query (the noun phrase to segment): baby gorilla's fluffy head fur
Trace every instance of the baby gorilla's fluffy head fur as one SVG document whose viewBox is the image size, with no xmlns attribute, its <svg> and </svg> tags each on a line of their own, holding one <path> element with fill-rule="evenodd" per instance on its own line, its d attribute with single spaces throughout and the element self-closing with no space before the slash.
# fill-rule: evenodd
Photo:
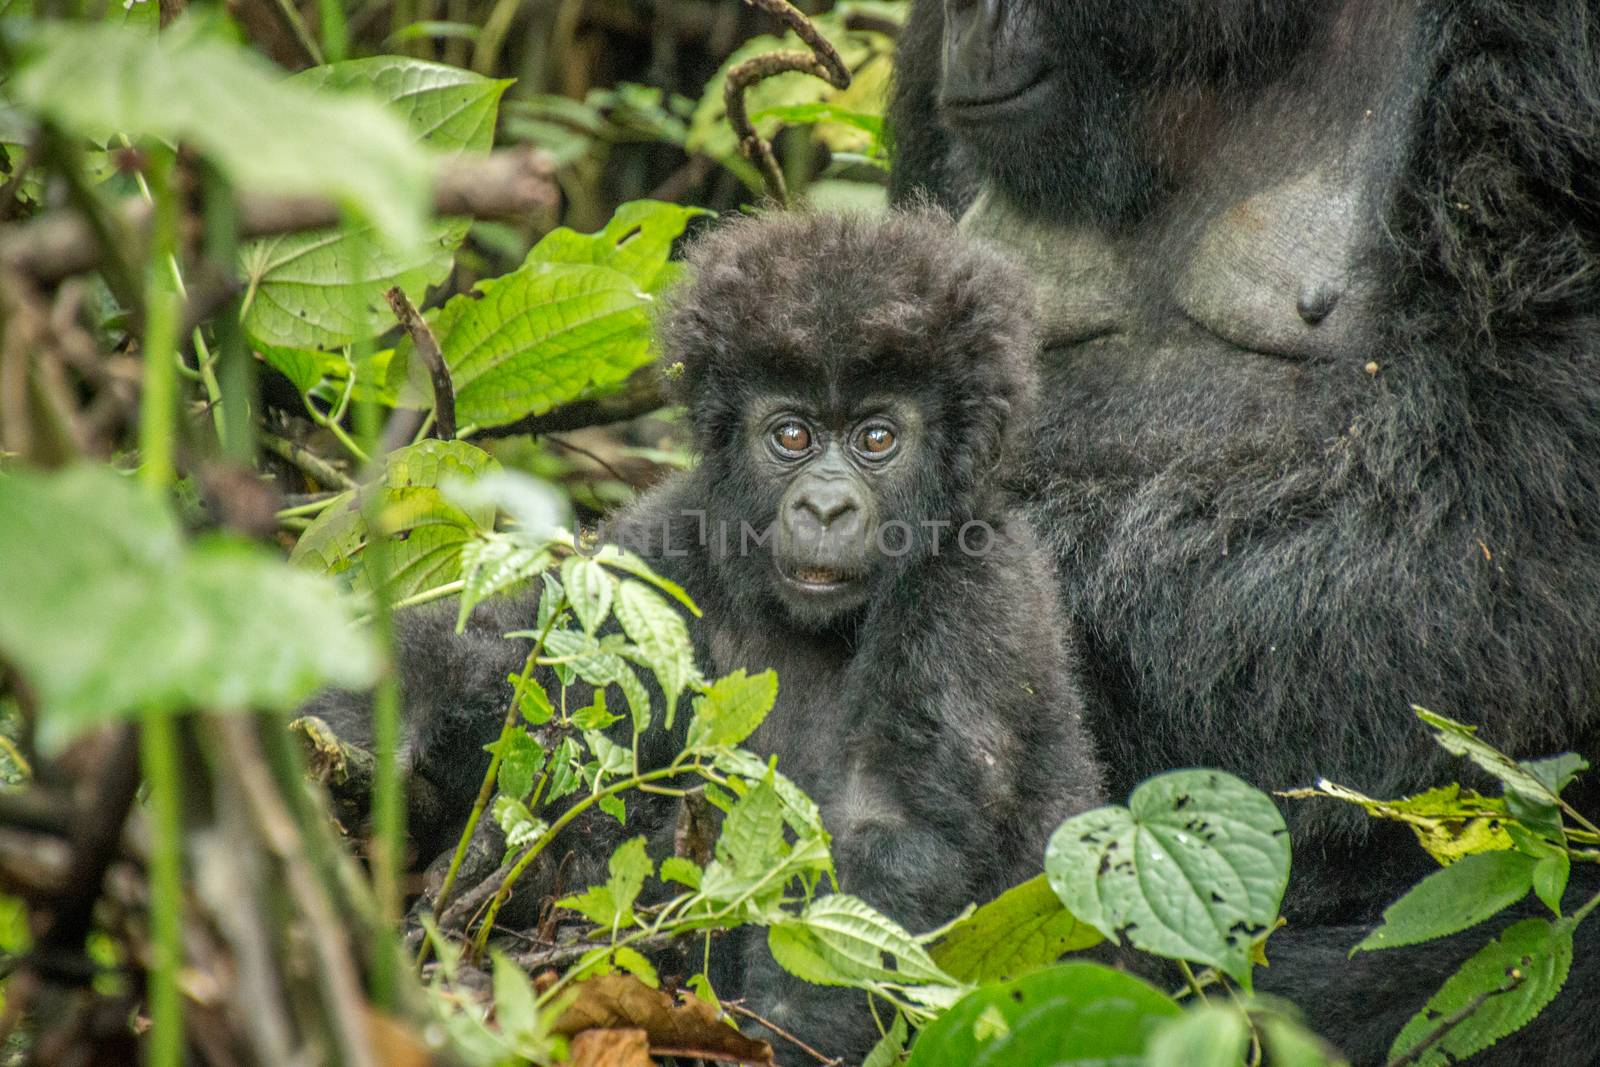
<svg viewBox="0 0 1600 1067">
<path fill-rule="evenodd" d="M 965 547 L 968 532 L 987 539 L 1004 526 L 1008 482 L 1036 397 L 1031 290 L 1005 259 L 957 233 L 947 215 L 923 210 L 877 218 L 794 214 L 734 221 L 695 243 L 688 256 L 691 280 L 671 296 L 659 326 L 665 361 L 682 365 L 676 384 L 702 458 L 696 499 L 705 502 L 703 536 L 721 587 L 737 590 L 770 619 L 774 602 L 792 623 L 810 629 L 826 628 L 854 615 L 888 584 L 926 559 Z"/>
<path fill-rule="evenodd" d="M 949 217 L 931 208 L 878 216 L 787 214 L 734 220 L 693 243 L 687 255 L 692 280 L 668 298 L 659 326 L 665 361 L 682 363 L 675 396 L 688 410 L 696 447 L 708 464 L 738 463 L 743 422 L 765 396 L 807 396 L 822 411 L 841 410 L 867 397 L 889 395 L 914 402 L 926 420 L 931 461 L 920 466 L 927 488 L 920 497 L 956 514 L 977 515 L 995 484 L 995 471 L 1012 468 L 1036 400 L 1034 311 L 1029 282 L 1001 254 L 958 233 Z"/>
</svg>

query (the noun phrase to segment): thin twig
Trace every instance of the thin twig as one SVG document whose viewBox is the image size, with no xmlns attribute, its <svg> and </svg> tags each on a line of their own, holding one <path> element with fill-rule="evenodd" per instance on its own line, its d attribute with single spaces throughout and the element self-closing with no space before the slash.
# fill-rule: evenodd
<svg viewBox="0 0 1600 1067">
<path fill-rule="evenodd" d="M 1477 996 L 1460 1010 L 1442 1020 L 1437 1028 L 1422 1041 L 1403 1054 L 1389 1061 L 1386 1067 L 1407 1067 L 1416 1062 L 1428 1051 L 1439 1043 L 1452 1031 L 1468 1019 L 1493 997 L 1513 991 L 1526 981 L 1526 973 L 1519 969 L 1510 969 L 1508 981 L 1496 989 L 1485 991 Z"/>
<path fill-rule="evenodd" d="M 724 90 L 725 109 L 743 155 L 760 169 L 770 195 L 785 207 L 790 202 L 787 185 L 770 143 L 760 136 L 748 117 L 744 96 L 750 86 L 769 77 L 786 72 L 802 72 L 821 78 L 836 89 L 846 89 L 851 83 L 851 74 L 834 47 L 800 11 L 785 0 L 746 0 L 753 6 L 777 17 L 788 25 L 810 49 L 810 53 L 787 51 L 760 55 L 737 65 L 727 73 Z"/>
<path fill-rule="evenodd" d="M 274 434 L 263 432 L 260 436 L 263 447 L 279 456 L 321 485 L 346 490 L 356 488 L 355 481 L 325 460 L 298 444 Z"/>
<path fill-rule="evenodd" d="M 450 373 L 437 340 L 428 325 L 399 287 L 393 287 L 387 291 L 386 298 L 397 320 L 410 337 L 416 352 L 428 369 L 433 393 L 437 432 L 440 439 L 448 441 L 454 439 L 456 432 L 455 398 Z"/>
<path fill-rule="evenodd" d="M 814 1059 L 824 1067 L 836 1067 L 844 1063 L 843 1059 L 828 1057 L 799 1038 L 778 1026 L 770 1020 L 758 1014 L 737 1001 L 723 1001 L 722 1006 L 731 1013 L 747 1018 L 766 1028 L 776 1035 L 786 1040 Z"/>
<path fill-rule="evenodd" d="M 618 481 L 628 484 L 629 480 L 611 464 L 598 454 L 586 448 L 574 444 L 561 437 L 552 434 L 546 436 L 546 440 L 562 449 L 584 457 L 597 464 Z"/>
</svg>

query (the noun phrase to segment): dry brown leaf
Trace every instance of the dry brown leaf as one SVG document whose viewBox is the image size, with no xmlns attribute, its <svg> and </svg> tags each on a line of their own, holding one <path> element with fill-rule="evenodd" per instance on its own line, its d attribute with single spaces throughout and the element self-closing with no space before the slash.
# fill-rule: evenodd
<svg viewBox="0 0 1600 1067">
<path fill-rule="evenodd" d="M 748 1038 L 722 1020 L 713 1006 L 690 994 L 676 1000 L 669 994 L 646 985 L 630 975 L 607 975 L 586 980 L 577 986 L 578 996 L 555 1023 L 554 1032 L 569 1037 L 594 1029 L 635 1028 L 646 1031 L 651 1053 L 658 1056 L 682 1056 L 771 1067 L 774 1055 L 768 1043 Z"/>
<path fill-rule="evenodd" d="M 649 1037 L 643 1029 L 590 1029 L 577 1034 L 571 1042 L 569 1060 L 570 1067 L 655 1067 L 649 1053 Z"/>
<path fill-rule="evenodd" d="M 370 1008 L 367 1013 L 368 1037 L 375 1061 L 387 1067 L 432 1067 L 433 1058 L 422 1038 L 411 1025 L 397 1018 Z"/>
</svg>

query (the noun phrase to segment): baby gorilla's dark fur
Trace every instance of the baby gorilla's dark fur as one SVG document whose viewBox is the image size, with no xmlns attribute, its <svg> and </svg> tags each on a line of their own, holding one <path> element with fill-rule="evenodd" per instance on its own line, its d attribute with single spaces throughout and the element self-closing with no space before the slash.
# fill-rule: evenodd
<svg viewBox="0 0 1600 1067">
<path fill-rule="evenodd" d="M 607 531 L 691 591 L 705 613 L 692 632 L 706 676 L 775 667 L 780 679 L 779 703 L 748 745 L 779 757 L 779 767 L 821 803 L 843 891 L 859 895 L 913 930 L 929 929 L 1040 870 L 1045 839 L 1061 819 L 1099 802 L 1101 775 L 1083 730 L 1072 643 L 1057 603 L 1052 569 L 1006 487 L 1036 389 L 1029 291 L 1005 260 L 957 236 L 943 216 L 913 213 L 878 220 L 798 215 L 736 222 L 697 242 L 689 256 L 694 280 L 672 299 L 661 325 L 665 361 L 683 364 L 677 387 L 701 462 L 625 509 Z M 493 652 L 449 634 L 446 612 L 424 612 L 400 620 L 411 767 L 422 774 L 481 772 L 487 759 L 477 747 L 492 733 L 507 695 L 504 676 L 524 655 L 513 641 Z M 777 971 L 759 938 L 722 951 L 719 992 L 751 996 L 754 1010 L 830 1054 L 860 1058 L 877 1037 L 861 994 L 805 985 Z M 821 524 L 825 542 L 840 507 L 865 522 L 905 524 L 848 558 L 746 536 L 786 522 Z M 784 557 L 841 571 L 839 583 L 794 581 Z M 527 605 L 492 607 L 478 625 L 514 628 L 529 616 Z M 794 445 L 805 429 L 803 450 L 774 447 L 774 426 Z M 465 688 L 444 694 L 437 678 Z"/>
</svg>

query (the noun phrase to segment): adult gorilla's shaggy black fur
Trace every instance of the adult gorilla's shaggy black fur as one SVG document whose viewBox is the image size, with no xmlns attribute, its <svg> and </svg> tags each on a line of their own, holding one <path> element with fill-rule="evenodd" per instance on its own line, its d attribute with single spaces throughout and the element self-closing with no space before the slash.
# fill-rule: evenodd
<svg viewBox="0 0 1600 1067">
<path fill-rule="evenodd" d="M 676 385 L 701 462 L 626 508 L 605 530 L 606 539 L 637 550 L 694 596 L 705 613 L 692 632 L 705 675 L 777 669 L 778 704 L 749 743 L 820 802 L 841 885 L 915 931 L 932 928 L 1039 871 L 1046 839 L 1061 819 L 1098 803 L 1101 777 L 1082 726 L 1072 642 L 1055 598 L 1053 569 L 1006 487 L 1027 436 L 1036 389 L 1033 325 L 1025 281 L 1006 261 L 957 235 L 946 216 L 919 212 L 882 220 L 793 216 L 732 223 L 695 243 L 688 258 L 694 281 L 674 296 L 661 325 L 663 359 L 683 366 Z M 823 442 L 845 440 L 865 421 L 897 417 L 898 455 L 876 466 L 861 458 L 862 508 L 915 534 L 904 553 L 900 532 L 883 538 L 860 578 L 863 596 L 820 607 L 786 587 L 776 543 L 753 540 L 778 518 L 806 464 L 774 458 L 769 437 L 774 411 L 796 412 Z M 420 611 L 398 619 L 407 721 L 406 765 L 468 801 L 509 692 L 504 679 L 527 652 L 522 642 L 495 642 L 489 631 L 528 627 L 528 603 L 487 606 L 464 640 L 451 633 L 454 611 Z M 878 1036 L 860 993 L 805 985 L 779 972 L 759 939 L 746 950 L 719 949 L 718 992 L 752 996 L 754 1010 L 827 1052 L 858 1062 Z M 339 732 L 365 737 L 363 705 L 335 695 L 311 709 L 334 719 Z M 645 756 L 675 753 L 688 717 L 679 712 L 675 740 L 655 736 Z M 629 833 L 660 825 L 648 812 L 632 812 Z M 590 842 L 581 847 L 603 863 L 606 849 Z"/>
<path fill-rule="evenodd" d="M 1413 701 L 1483 725 L 1484 736 L 1526 757 L 1573 749 L 1595 759 L 1600 727 L 1600 11 L 1591 0 L 1352 0 L 1263 4 L 1250 0 L 1021 0 L 1000 7 L 1059 65 L 1030 110 L 990 124 L 941 106 L 944 4 L 919 0 L 901 44 L 894 114 L 898 191 L 926 188 L 1030 254 L 1045 304 L 1063 310 L 1045 325 L 1046 435 L 1039 448 L 1031 514 L 1058 554 L 1067 607 L 1086 634 L 1086 664 L 1100 694 L 1091 722 L 1115 792 L 1176 765 L 1223 766 L 1270 790 L 1306 785 L 1323 775 L 1381 797 L 1418 791 L 1469 773 L 1432 744 L 1406 710 Z M 1267 985 L 1298 1000 L 1322 1031 L 1364 1062 L 1382 1062 L 1389 1041 L 1486 930 L 1450 944 L 1342 959 L 1376 911 L 1430 866 L 1409 836 L 1328 802 L 1288 805 L 1296 857 L 1287 929 L 1273 938 Z M 1533 1030 L 1483 1056 L 1501 1063 L 1594 1063 L 1600 1043 L 1600 938 L 1582 934 L 1569 986 Z M 1264 280 L 1294 278 L 1295 262 L 1345 264 L 1332 289 L 1299 289 L 1298 321 L 1283 327 Z M 1100 290 L 1070 267 L 1080 254 L 1103 255 L 1126 271 Z M 1252 259 L 1279 239 L 1294 255 L 1265 272 Z M 1319 196 L 1272 198 L 1304 178 Z M 1575 878 L 1569 908 L 1597 888 Z M 1305 225 L 1273 228 L 1274 210 Z M 1348 211 L 1320 213 L 1348 192 Z M 1596 811 L 1592 787 L 1576 800 Z"/>
</svg>

